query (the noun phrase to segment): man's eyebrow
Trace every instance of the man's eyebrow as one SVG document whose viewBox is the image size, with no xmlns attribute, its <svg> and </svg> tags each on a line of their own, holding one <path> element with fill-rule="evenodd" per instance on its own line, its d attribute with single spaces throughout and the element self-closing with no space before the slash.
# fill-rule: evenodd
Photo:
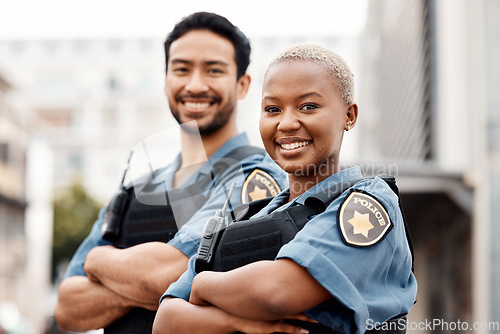
<svg viewBox="0 0 500 334">
<path fill-rule="evenodd" d="M 227 62 L 220 60 L 208 60 L 203 63 L 206 66 L 211 66 L 216 65 L 226 67 L 230 66 L 229 65 Z M 190 64 L 194 63 L 192 61 L 180 58 L 174 58 L 169 61 L 173 64 Z"/>
<path fill-rule="evenodd" d="M 173 64 L 181 63 L 182 64 L 190 64 L 191 62 L 187 60 L 178 58 L 174 58 L 169 61 Z"/>
<path fill-rule="evenodd" d="M 218 65 L 226 67 L 230 66 L 229 65 L 227 62 L 219 60 L 210 60 L 212 61 L 207 61 L 203 63 L 210 66 L 211 65 Z"/>
</svg>

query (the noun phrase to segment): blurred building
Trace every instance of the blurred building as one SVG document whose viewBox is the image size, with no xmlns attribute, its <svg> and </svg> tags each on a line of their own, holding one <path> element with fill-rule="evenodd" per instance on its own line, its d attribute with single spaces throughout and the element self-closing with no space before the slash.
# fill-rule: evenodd
<svg viewBox="0 0 500 334">
<path fill-rule="evenodd" d="M 163 68 L 162 45 L 159 41 L 146 39 L 130 41 L 118 40 L 80 40 L 0 41 L 0 62 L 13 80 L 35 114 L 34 126 L 36 133 L 47 140 L 54 150 L 54 182 L 56 189 L 63 189 L 78 181 L 83 183 L 89 191 L 101 201 L 105 201 L 118 186 L 127 157 L 129 148 L 148 135 L 163 128 L 166 123 L 166 103 L 162 95 Z"/>
<path fill-rule="evenodd" d="M 499 216 L 498 201 L 500 193 L 498 152 L 500 148 L 499 135 L 500 102 L 498 92 L 499 65 L 500 5 L 499 1 L 438 0 L 372 0 L 369 4 L 368 21 L 361 41 L 362 69 L 363 76 L 360 98 L 360 155 L 366 167 L 375 162 L 397 169 L 398 180 L 415 247 L 416 263 L 416 274 L 419 284 L 418 301 L 410 315 L 410 320 L 417 322 L 436 319 L 451 323 L 451 326 L 435 328 L 433 332 L 451 333 L 470 332 L 471 328 L 453 328 L 459 320 L 471 326 L 476 321 L 481 327 L 474 333 L 486 333 L 500 330 L 500 289 L 496 283 L 500 275 L 499 248 L 495 238 L 499 233 Z M 496 322 L 494 329 L 487 327 L 490 321 Z M 425 328 L 418 333 L 430 332 Z"/>
<path fill-rule="evenodd" d="M 8 330 L 19 326 L 20 313 L 17 305 L 22 302 L 23 280 L 26 268 L 27 258 L 27 245 L 25 235 L 25 220 L 27 204 L 26 197 L 26 156 L 28 145 L 28 133 L 25 121 L 13 101 L 14 88 L 0 72 L 0 326 Z"/>
</svg>

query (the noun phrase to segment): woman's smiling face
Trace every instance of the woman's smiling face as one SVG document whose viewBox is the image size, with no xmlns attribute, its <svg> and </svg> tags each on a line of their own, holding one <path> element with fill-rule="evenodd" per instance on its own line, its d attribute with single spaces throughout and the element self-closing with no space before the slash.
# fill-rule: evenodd
<svg viewBox="0 0 500 334">
<path fill-rule="evenodd" d="M 344 130 L 355 123 L 357 112 L 357 106 L 353 104 L 346 106 L 341 97 L 337 84 L 325 68 L 313 61 L 301 60 L 283 60 L 274 64 L 269 68 L 264 80 L 262 98 L 262 109 L 260 123 L 260 132 L 266 150 L 276 163 L 288 173 L 298 176 L 320 176 L 319 181 L 331 175 L 337 171 L 340 151 Z"/>
</svg>

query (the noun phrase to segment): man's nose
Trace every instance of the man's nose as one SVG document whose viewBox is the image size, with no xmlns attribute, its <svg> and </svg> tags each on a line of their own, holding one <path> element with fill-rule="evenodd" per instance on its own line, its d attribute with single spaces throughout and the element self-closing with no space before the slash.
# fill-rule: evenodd
<svg viewBox="0 0 500 334">
<path fill-rule="evenodd" d="M 186 90 L 192 93 L 197 93 L 204 92 L 208 91 L 209 88 L 203 75 L 200 71 L 194 71 L 189 78 L 189 79 L 186 85 Z"/>
</svg>

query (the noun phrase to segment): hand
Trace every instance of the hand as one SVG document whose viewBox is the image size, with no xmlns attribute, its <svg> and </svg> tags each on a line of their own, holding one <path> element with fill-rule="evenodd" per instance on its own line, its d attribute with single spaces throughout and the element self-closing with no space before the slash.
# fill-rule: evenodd
<svg viewBox="0 0 500 334">
<path fill-rule="evenodd" d="M 310 333 L 307 329 L 292 325 L 281 320 L 271 321 L 266 321 L 252 320 L 244 318 L 238 317 L 235 321 L 235 327 L 238 328 L 238 331 L 249 334 L 261 334 L 280 333 L 301 334 Z M 290 316 L 294 319 L 306 321 L 315 321 L 304 315 L 297 315 L 295 316 Z"/>
<path fill-rule="evenodd" d="M 219 273 L 203 271 L 194 277 L 193 281 L 192 282 L 192 286 L 189 301 L 192 304 L 202 306 L 208 306 L 212 305 L 212 304 L 208 302 L 201 297 L 201 295 L 206 288 L 203 287 L 205 277 L 212 275 L 216 275 Z"/>
<path fill-rule="evenodd" d="M 159 306 L 159 304 L 157 303 L 149 304 L 151 303 L 144 303 L 137 301 L 133 301 L 131 300 L 133 306 L 135 307 L 139 307 L 152 311 L 157 311 Z"/>
<path fill-rule="evenodd" d="M 85 259 L 84 266 L 84 270 L 89 280 L 94 281 L 92 282 L 101 283 L 96 273 L 99 268 L 100 264 L 99 260 L 104 256 L 106 256 L 106 252 L 108 252 L 115 249 L 115 247 L 108 245 L 104 246 L 99 246 L 94 248 L 90 250 Z"/>
<path fill-rule="evenodd" d="M 314 323 L 319 323 L 319 322 L 309 317 L 303 313 L 299 313 L 301 314 L 290 315 L 285 317 L 284 319 L 297 320 L 309 322 Z"/>
<path fill-rule="evenodd" d="M 189 302 L 192 304 L 200 306 L 211 306 L 211 304 L 201 298 L 197 292 L 196 294 L 196 290 L 192 290 L 190 295 Z"/>
</svg>

